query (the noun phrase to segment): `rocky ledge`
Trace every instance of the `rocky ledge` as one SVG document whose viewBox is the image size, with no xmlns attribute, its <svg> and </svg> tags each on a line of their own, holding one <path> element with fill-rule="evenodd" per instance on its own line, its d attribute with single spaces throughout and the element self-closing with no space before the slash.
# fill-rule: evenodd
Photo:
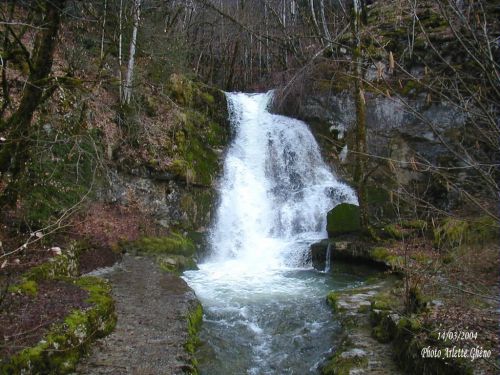
<svg viewBox="0 0 500 375">
<path fill-rule="evenodd" d="M 397 375 L 402 373 L 398 368 L 393 358 L 391 345 L 379 343 L 373 336 L 370 318 L 370 311 L 377 296 L 382 292 L 392 287 L 394 280 L 389 278 L 360 288 L 343 291 L 332 292 L 327 296 L 327 301 L 340 319 L 344 332 L 340 345 L 336 348 L 334 354 L 320 369 L 321 375 L 354 374 L 390 374 Z"/>
</svg>

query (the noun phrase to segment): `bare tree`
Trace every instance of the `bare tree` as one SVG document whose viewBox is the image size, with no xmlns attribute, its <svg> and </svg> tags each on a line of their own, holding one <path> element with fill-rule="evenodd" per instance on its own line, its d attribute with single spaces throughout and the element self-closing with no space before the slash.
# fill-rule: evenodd
<svg viewBox="0 0 500 375">
<path fill-rule="evenodd" d="M 140 20 L 140 16 L 141 0 L 134 0 L 133 19 L 133 28 L 132 35 L 130 43 L 129 52 L 129 58 L 123 97 L 123 103 L 129 104 L 131 99 L 132 93 L 132 89 L 134 69 L 135 57 L 137 42 L 137 37 Z"/>
<path fill-rule="evenodd" d="M 353 0 L 352 27 L 353 35 L 355 39 L 353 56 L 355 81 L 356 129 L 356 158 L 354 174 L 354 181 L 357 189 L 360 212 L 360 216 L 361 226 L 364 231 L 368 231 L 368 210 L 366 184 L 366 111 L 366 106 L 363 88 L 363 64 L 361 34 L 361 25 L 362 5 L 360 0 Z"/>
<path fill-rule="evenodd" d="M 0 152 L 0 173 L 10 172 L 14 180 L 8 187 L 2 197 L 2 203 L 13 204 L 17 198 L 17 190 L 15 186 L 15 181 L 24 168 L 26 162 L 29 158 L 30 128 L 33 116 L 40 103 L 54 91 L 45 92 L 51 71 L 58 33 L 66 0 L 50 0 L 39 4 L 45 15 L 44 28 L 38 33 L 33 53 L 33 58 L 29 60 L 30 73 L 19 105 L 9 118 L 0 126 L 0 130 L 8 130 L 8 142 L 4 144 Z"/>
<path fill-rule="evenodd" d="M 120 0 L 119 11 L 119 23 L 118 50 L 118 60 L 119 82 L 119 97 L 121 103 L 123 99 L 123 83 L 122 60 L 122 38 L 123 30 L 122 26 L 123 10 L 123 0 Z"/>
</svg>

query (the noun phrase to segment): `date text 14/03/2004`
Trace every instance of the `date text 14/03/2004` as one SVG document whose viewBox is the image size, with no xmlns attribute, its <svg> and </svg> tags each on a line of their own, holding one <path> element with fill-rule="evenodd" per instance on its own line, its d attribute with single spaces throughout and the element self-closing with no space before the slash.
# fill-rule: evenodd
<svg viewBox="0 0 500 375">
<path fill-rule="evenodd" d="M 459 341 L 464 340 L 476 340 L 478 335 L 478 333 L 474 331 L 439 331 L 438 334 L 438 339 L 441 340 Z"/>
</svg>

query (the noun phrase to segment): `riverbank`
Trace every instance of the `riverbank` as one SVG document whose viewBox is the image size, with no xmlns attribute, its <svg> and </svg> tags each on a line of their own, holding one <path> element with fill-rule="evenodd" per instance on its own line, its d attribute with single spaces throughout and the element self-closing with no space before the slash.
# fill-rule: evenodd
<svg viewBox="0 0 500 375">
<path fill-rule="evenodd" d="M 437 248 L 427 232 L 411 233 L 403 226 L 393 226 L 393 238 L 366 241 L 356 235 L 332 238 L 311 245 L 312 259 L 317 268 L 324 269 L 327 259 L 335 263 L 341 259 L 352 264 L 368 263 L 377 268 L 384 267 L 388 273 L 397 275 L 397 280 L 390 285 L 376 284 L 362 288 L 330 293 L 327 299 L 334 311 L 334 319 L 341 319 L 343 327 L 343 340 L 340 346 L 333 349 L 333 354 L 322 368 L 323 374 L 346 374 L 353 370 L 363 373 L 377 373 L 373 365 L 382 352 L 386 366 L 397 365 L 394 370 L 384 373 L 427 374 L 498 374 L 498 347 L 497 324 L 499 318 L 498 305 L 498 286 L 496 277 L 498 258 L 496 244 L 488 241 L 473 243 L 468 242 L 458 247 L 445 249 Z M 438 228 L 437 233 L 442 235 L 442 229 Z M 497 294 L 486 293 L 495 290 Z"/>
<path fill-rule="evenodd" d="M 377 296 L 391 289 L 397 281 L 395 277 L 376 277 L 372 282 L 360 287 L 339 291 L 333 291 L 326 298 L 336 317 L 340 320 L 343 331 L 341 340 L 332 357 L 319 368 L 322 375 L 348 374 L 354 373 L 359 374 L 365 373 L 374 375 L 379 374 L 387 374 L 398 375 L 403 374 L 394 360 L 391 346 L 386 343 L 380 343 L 373 337 L 370 316 L 372 302 Z"/>
</svg>

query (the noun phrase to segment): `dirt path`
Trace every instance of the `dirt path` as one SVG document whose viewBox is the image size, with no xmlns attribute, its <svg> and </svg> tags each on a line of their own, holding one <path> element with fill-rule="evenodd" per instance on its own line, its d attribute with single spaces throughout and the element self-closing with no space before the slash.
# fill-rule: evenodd
<svg viewBox="0 0 500 375">
<path fill-rule="evenodd" d="M 163 272 L 148 258 L 125 256 L 122 262 L 112 271 L 101 276 L 109 280 L 112 284 L 118 320 L 115 330 L 111 335 L 97 342 L 88 358 L 82 360 L 76 370 L 76 374 L 109 374 L 166 375 L 183 374 L 190 369 L 191 358 L 184 348 L 187 338 L 187 314 L 197 304 L 195 294 L 182 279 L 173 275 Z"/>
</svg>

